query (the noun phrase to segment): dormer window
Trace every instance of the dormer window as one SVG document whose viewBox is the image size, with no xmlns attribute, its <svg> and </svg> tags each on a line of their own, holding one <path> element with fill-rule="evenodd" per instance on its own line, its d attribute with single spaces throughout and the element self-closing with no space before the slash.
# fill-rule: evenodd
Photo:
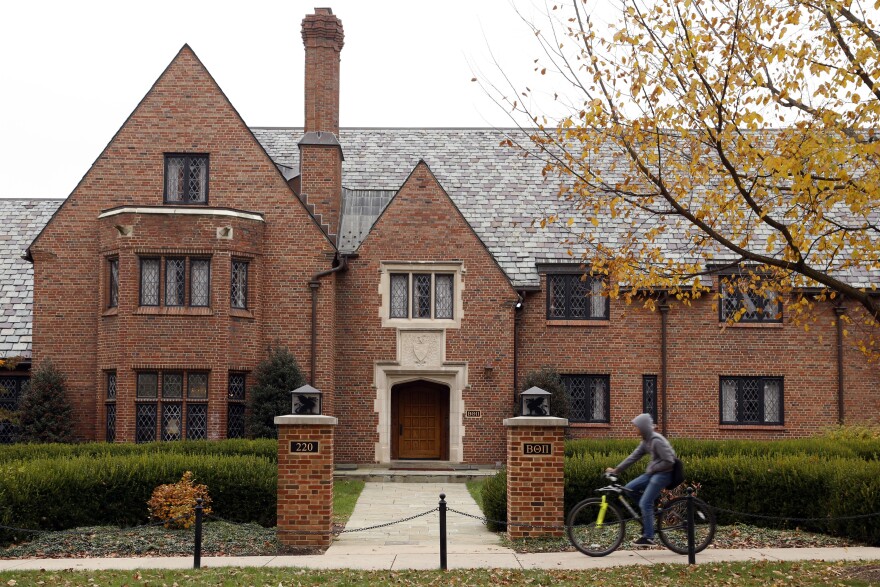
<svg viewBox="0 0 880 587">
<path fill-rule="evenodd" d="M 164 201 L 168 204 L 207 204 L 208 192 L 208 154 L 165 154 L 165 188 Z"/>
</svg>

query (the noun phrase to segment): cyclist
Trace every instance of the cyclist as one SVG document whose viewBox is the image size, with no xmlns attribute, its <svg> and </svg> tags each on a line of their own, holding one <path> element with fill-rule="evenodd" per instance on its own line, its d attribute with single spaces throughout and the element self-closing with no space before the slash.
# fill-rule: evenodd
<svg viewBox="0 0 880 587">
<path fill-rule="evenodd" d="M 648 453 L 652 456 L 644 474 L 630 481 L 625 488 L 642 494 L 639 502 L 643 523 L 644 534 L 632 544 L 638 548 L 656 545 L 654 538 L 654 505 L 662 489 L 669 484 L 676 455 L 669 442 L 660 434 L 654 431 L 654 424 L 650 414 L 644 413 L 635 417 L 631 422 L 641 434 L 642 441 L 632 453 L 616 467 L 606 469 L 607 473 L 619 474 Z"/>
</svg>

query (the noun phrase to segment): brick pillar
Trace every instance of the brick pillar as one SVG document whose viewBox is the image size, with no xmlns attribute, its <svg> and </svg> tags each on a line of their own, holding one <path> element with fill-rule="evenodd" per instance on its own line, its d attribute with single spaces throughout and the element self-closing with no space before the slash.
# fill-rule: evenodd
<svg viewBox="0 0 880 587">
<path fill-rule="evenodd" d="M 521 417 L 504 419 L 503 423 L 507 428 L 507 534 L 510 539 L 545 536 L 563 536 L 564 514 L 564 430 L 568 423 L 567 419 L 552 417 Z"/>
<path fill-rule="evenodd" d="M 280 543 L 291 550 L 329 547 L 331 542 L 333 497 L 334 427 L 338 422 L 337 418 L 328 416 L 308 416 L 286 415 L 275 417 L 274 421 L 278 429 L 278 473 L 277 532 Z"/>
</svg>

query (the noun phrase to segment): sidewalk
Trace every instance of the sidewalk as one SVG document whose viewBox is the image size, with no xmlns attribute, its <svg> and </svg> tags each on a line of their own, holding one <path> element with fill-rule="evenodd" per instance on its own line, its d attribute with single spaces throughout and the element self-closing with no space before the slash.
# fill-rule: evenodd
<svg viewBox="0 0 880 587">
<path fill-rule="evenodd" d="M 475 552 L 473 548 L 458 548 L 450 543 L 448 555 L 448 569 L 486 568 L 583 570 L 637 564 L 687 564 L 687 557 L 667 551 L 618 551 L 602 558 L 593 558 L 575 552 L 518 554 L 503 548 L 506 552 Z M 438 552 L 427 552 L 420 547 L 400 546 L 398 553 L 347 553 L 301 556 L 227 557 L 202 557 L 202 567 L 294 567 L 316 569 L 344 568 L 362 570 L 435 570 L 440 568 Z M 697 555 L 697 564 L 740 561 L 857 560 L 880 560 L 880 548 L 856 547 L 852 548 L 768 549 L 717 550 L 711 548 Z M 43 570 L 51 571 L 70 570 L 192 569 L 192 557 L 169 557 L 163 558 L 40 559 L 0 560 L 0 571 Z"/>
</svg>

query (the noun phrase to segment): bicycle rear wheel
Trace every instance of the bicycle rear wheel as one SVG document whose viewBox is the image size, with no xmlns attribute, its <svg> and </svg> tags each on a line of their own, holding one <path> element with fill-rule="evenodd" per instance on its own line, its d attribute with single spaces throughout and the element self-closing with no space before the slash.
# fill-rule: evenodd
<svg viewBox="0 0 880 587">
<path fill-rule="evenodd" d="M 597 557 L 609 554 L 618 548 L 624 539 L 625 523 L 619 509 L 614 504 L 605 502 L 604 506 L 600 498 L 591 498 L 578 503 L 570 513 L 566 522 L 566 531 L 569 539 L 577 550 L 587 555 Z M 600 518 L 604 507 L 604 515 Z"/>
<path fill-rule="evenodd" d="M 660 539 L 665 546 L 674 552 L 680 554 L 688 554 L 687 525 L 687 497 L 679 497 L 668 502 L 657 515 L 657 530 Z M 694 536 L 695 552 L 699 552 L 705 549 L 713 540 L 716 529 L 716 524 L 713 512 L 707 504 L 700 499 L 694 498 Z"/>
</svg>

